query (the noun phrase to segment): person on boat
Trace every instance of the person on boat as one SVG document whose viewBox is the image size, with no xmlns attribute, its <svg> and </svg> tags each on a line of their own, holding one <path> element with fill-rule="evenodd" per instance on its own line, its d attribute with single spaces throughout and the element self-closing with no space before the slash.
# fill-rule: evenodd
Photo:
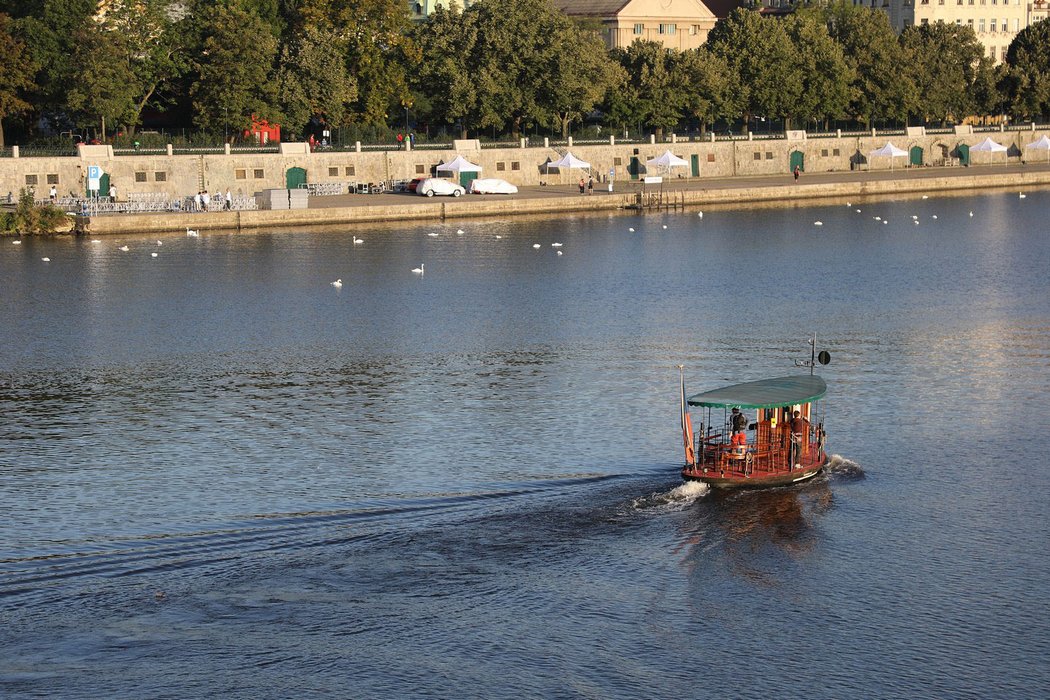
<svg viewBox="0 0 1050 700">
<path fill-rule="evenodd" d="M 789 422 L 790 432 L 790 464 L 796 466 L 800 464 L 804 442 L 803 441 L 808 434 L 808 421 L 802 417 L 799 410 L 795 410 Z"/>
<path fill-rule="evenodd" d="M 736 458 L 743 458 L 746 454 L 747 443 L 746 432 L 748 421 L 747 417 L 739 408 L 735 407 L 731 410 L 730 425 L 732 434 L 730 442 L 732 456 Z"/>
<path fill-rule="evenodd" d="M 745 433 L 748 423 L 748 417 L 739 408 L 735 407 L 731 409 L 731 426 L 733 435 Z"/>
</svg>

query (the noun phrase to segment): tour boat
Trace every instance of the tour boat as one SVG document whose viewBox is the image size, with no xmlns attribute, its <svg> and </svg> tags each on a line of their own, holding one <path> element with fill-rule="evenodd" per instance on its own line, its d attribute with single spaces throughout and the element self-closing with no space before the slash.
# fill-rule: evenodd
<svg viewBox="0 0 1050 700">
<path fill-rule="evenodd" d="M 815 358 L 809 361 L 796 361 L 798 365 L 811 367 L 811 373 L 764 379 L 726 386 L 686 397 L 683 372 L 681 386 L 681 414 L 686 463 L 681 472 L 686 481 L 700 481 L 719 489 L 785 486 L 809 480 L 821 472 L 827 462 L 823 398 L 828 390 L 825 381 L 812 373 Z M 690 408 L 700 408 L 701 421 L 694 438 Z M 746 417 L 746 423 L 732 423 L 733 408 Z M 831 360 L 827 352 L 821 352 L 819 358 L 822 365 Z"/>
</svg>

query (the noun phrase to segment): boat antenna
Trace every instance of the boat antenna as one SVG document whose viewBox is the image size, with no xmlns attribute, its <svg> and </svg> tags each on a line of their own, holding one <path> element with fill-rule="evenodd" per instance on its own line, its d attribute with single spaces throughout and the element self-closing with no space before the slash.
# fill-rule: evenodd
<svg viewBox="0 0 1050 700">
<path fill-rule="evenodd" d="M 823 350 L 818 353 L 816 350 L 817 336 L 814 332 L 812 339 L 808 341 L 811 345 L 811 358 L 808 360 L 795 360 L 795 367 L 809 367 L 811 377 L 814 373 L 814 369 L 817 364 L 826 365 L 830 363 L 831 357 L 829 351 Z"/>
</svg>

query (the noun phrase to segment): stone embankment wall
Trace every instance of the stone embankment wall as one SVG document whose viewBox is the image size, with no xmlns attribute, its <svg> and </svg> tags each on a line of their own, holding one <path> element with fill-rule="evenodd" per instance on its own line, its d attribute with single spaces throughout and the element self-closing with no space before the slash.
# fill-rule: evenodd
<svg viewBox="0 0 1050 700">
<path fill-rule="evenodd" d="M 376 183 L 430 176 L 436 166 L 460 154 L 483 167 L 484 177 L 499 177 L 520 186 L 572 182 L 580 176 L 580 171 L 546 173 L 543 165 L 569 151 L 592 164 L 592 172 L 621 181 L 631 178 L 632 159 L 636 159 L 638 174 L 645 175 L 645 161 L 669 150 L 690 162 L 690 167 L 675 169 L 673 177 L 696 178 L 783 174 L 791 171 L 793 152 L 801 153 L 806 172 L 844 171 L 859 167 L 882 170 L 907 165 L 909 157 L 869 159 L 867 154 L 889 142 L 908 152 L 920 148 L 923 165 L 937 165 L 959 155 L 959 145 L 974 146 L 989 136 L 1009 149 L 1007 153 L 970 153 L 971 164 L 1018 162 L 1024 157 L 1047 158 L 1046 151 L 1026 153 L 1025 146 L 1049 131 L 1027 129 L 985 133 L 922 134 L 918 129 L 915 135 L 849 136 L 819 138 L 707 140 L 636 144 L 609 143 L 553 147 L 532 147 L 453 150 L 369 151 L 317 151 L 287 147 L 283 153 L 244 153 L 193 155 L 116 155 L 107 146 L 83 146 L 80 157 L 29 157 L 0 159 L 0 195 L 32 186 L 41 198 L 54 183 L 62 195 L 85 193 L 88 165 L 100 165 L 117 186 L 119 199 L 131 193 L 162 193 L 173 196 L 191 195 L 202 189 L 250 195 L 266 189 L 286 187 L 288 170 L 302 168 L 309 183 Z"/>
</svg>

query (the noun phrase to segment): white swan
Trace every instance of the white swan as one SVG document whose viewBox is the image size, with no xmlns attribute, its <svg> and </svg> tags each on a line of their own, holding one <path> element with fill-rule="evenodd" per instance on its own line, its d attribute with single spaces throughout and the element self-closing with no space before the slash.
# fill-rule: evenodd
<svg viewBox="0 0 1050 700">
<path fill-rule="evenodd" d="M 11 244 L 17 245 L 21 245 L 22 242 L 19 240 L 15 240 L 11 242 L 13 243 Z"/>
<path fill-rule="evenodd" d="M 151 257 L 158 257 L 158 253 L 154 252 L 152 252 L 151 255 Z"/>
<path fill-rule="evenodd" d="M 199 235 L 198 231 L 191 229 L 188 226 L 186 229 L 186 235 L 190 237 L 199 237 Z"/>
<path fill-rule="evenodd" d="M 359 238 L 354 237 L 353 240 L 353 244 L 357 245 L 361 244 L 365 241 L 364 240 Z"/>
<path fill-rule="evenodd" d="M 463 229 L 459 229 L 456 231 L 457 235 L 462 235 L 464 234 L 464 230 Z"/>
<path fill-rule="evenodd" d="M 563 251 L 559 250 L 558 249 L 557 254 L 558 256 L 562 256 L 563 255 Z"/>
<path fill-rule="evenodd" d="M 502 237 L 501 235 L 497 235 L 494 237 L 498 240 L 502 239 Z"/>
<path fill-rule="evenodd" d="M 435 232 L 433 232 L 426 234 L 430 237 L 438 237 L 439 235 L 439 234 Z"/>
<path fill-rule="evenodd" d="M 627 230 L 630 232 L 635 232 L 635 229 L 632 227 L 631 227 Z"/>
<path fill-rule="evenodd" d="M 1026 194 L 1022 193 L 1019 193 L 1019 198 L 1022 199 L 1026 198 Z"/>
<path fill-rule="evenodd" d="M 662 228 L 662 229 L 666 230 L 668 227 L 667 225 L 663 225 Z"/>
<path fill-rule="evenodd" d="M 417 274 L 424 275 L 425 273 L 425 264 L 421 264 L 420 267 L 412 269 L 412 272 Z"/>
<path fill-rule="evenodd" d="M 163 242 L 161 240 L 157 240 L 157 245 L 159 246 L 163 245 Z"/>
<path fill-rule="evenodd" d="M 819 221 L 815 221 L 814 224 L 816 226 L 823 226 L 823 222 L 818 220 Z"/>
<path fill-rule="evenodd" d="M 541 248 L 541 244 L 536 243 L 531 246 L 535 249 L 539 249 Z"/>
<path fill-rule="evenodd" d="M 563 246 L 564 245 L 560 242 L 551 243 L 552 247 L 559 248 Z"/>
<path fill-rule="evenodd" d="M 48 257 L 43 257 L 40 259 L 44 262 L 49 262 L 52 260 Z"/>
<path fill-rule="evenodd" d="M 343 285 L 341 278 L 331 282 L 331 286 L 332 286 L 338 289 L 342 287 Z"/>
<path fill-rule="evenodd" d="M 697 216 L 702 219 L 704 215 L 702 211 L 698 212 Z"/>
<path fill-rule="evenodd" d="M 126 252 L 130 250 L 128 246 L 127 245 L 119 247 L 119 250 Z"/>
</svg>

